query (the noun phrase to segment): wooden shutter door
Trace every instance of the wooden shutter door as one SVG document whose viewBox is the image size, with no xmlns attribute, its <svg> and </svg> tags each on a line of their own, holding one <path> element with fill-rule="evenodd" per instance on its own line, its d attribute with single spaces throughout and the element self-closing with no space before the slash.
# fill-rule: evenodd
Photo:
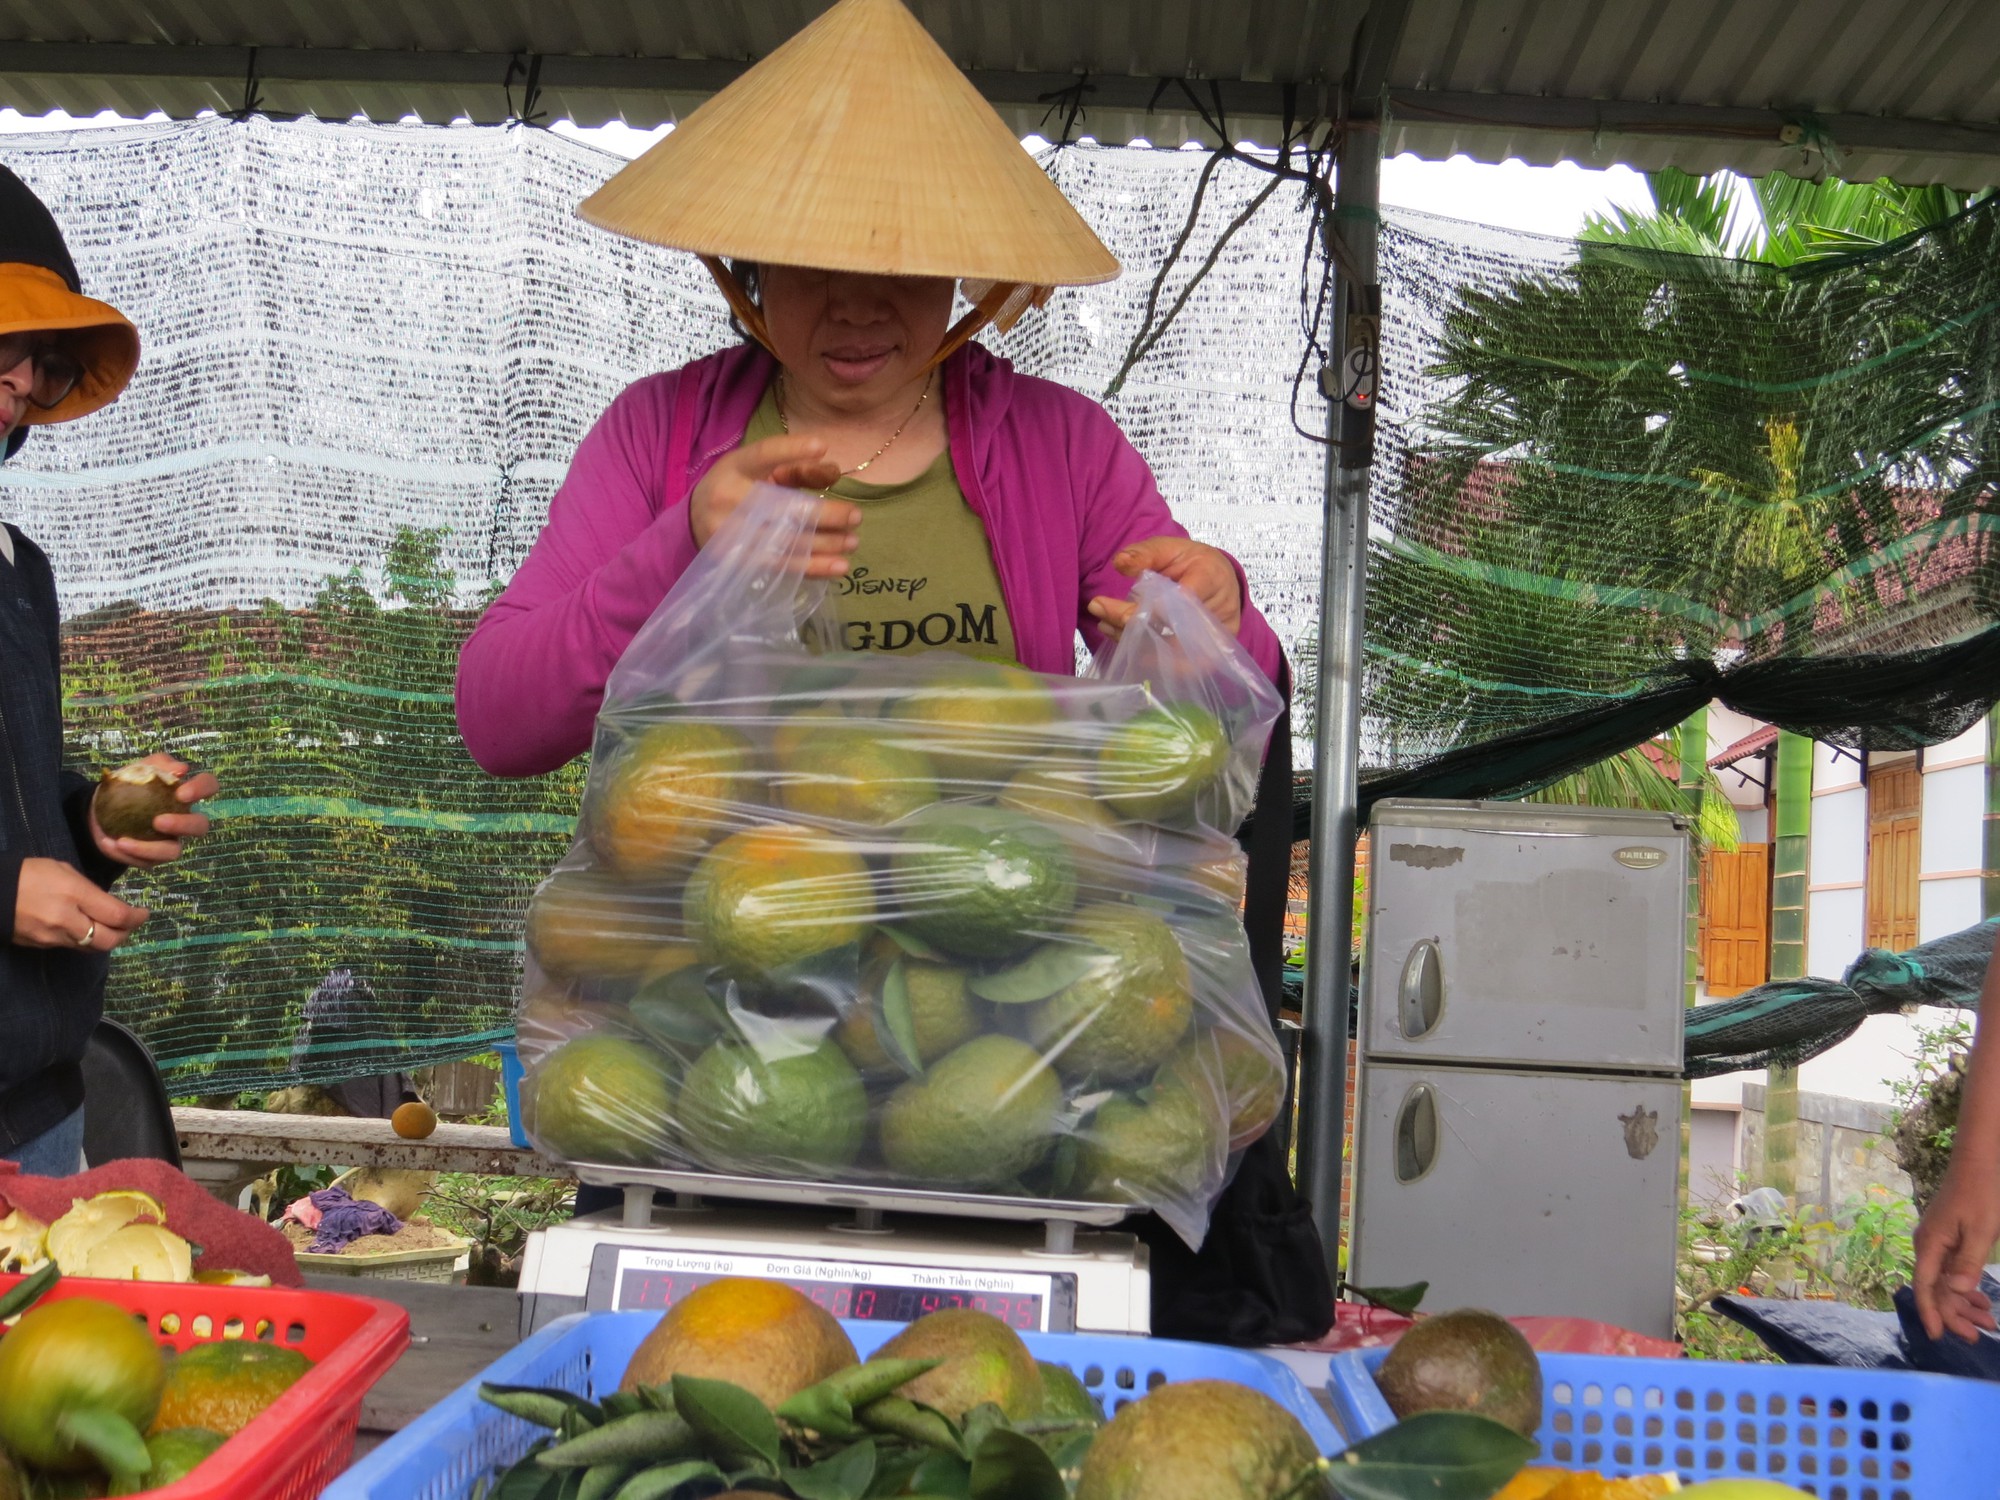
<svg viewBox="0 0 2000 1500">
<path fill-rule="evenodd" d="M 1869 781 L 1869 841 L 1866 880 L 1866 945 L 1900 952 L 1916 945 L 1918 937 L 1921 777 L 1913 760 L 1871 770 Z"/>
<path fill-rule="evenodd" d="M 1765 982 L 1768 972 L 1770 845 L 1746 843 L 1733 852 L 1711 852 L 1706 859 L 1706 921 L 1703 952 L 1707 994 L 1716 998 L 1732 997 Z"/>
</svg>

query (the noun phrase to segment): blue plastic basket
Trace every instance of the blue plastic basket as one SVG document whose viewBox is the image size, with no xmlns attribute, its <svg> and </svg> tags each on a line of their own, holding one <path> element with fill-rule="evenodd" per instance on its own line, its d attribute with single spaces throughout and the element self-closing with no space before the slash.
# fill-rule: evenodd
<svg viewBox="0 0 2000 1500">
<path fill-rule="evenodd" d="M 1990 1442 L 2000 1427 L 2000 1384 L 1908 1372 L 1554 1353 L 1541 1355 L 1546 1405 L 1539 1438 L 1545 1463 L 1618 1475 L 1676 1470 L 1684 1481 L 1751 1476 L 1776 1480 L 1828 1500 L 2000 1500 L 2000 1469 L 1990 1457 Z M 1380 1348 L 1335 1355 L 1328 1385 L 1342 1427 L 1356 1442 L 1395 1423 L 1371 1374 L 1388 1352 Z"/>
<path fill-rule="evenodd" d="M 515 1042 L 496 1043 L 494 1049 L 498 1053 L 502 1066 L 502 1081 L 512 1143 L 518 1148 L 527 1149 L 531 1144 L 524 1128 L 520 1105 L 520 1086 L 524 1073 Z"/>
<path fill-rule="evenodd" d="M 495 1474 L 520 1457 L 542 1431 L 481 1401 L 476 1393 L 480 1381 L 558 1387 L 593 1397 L 616 1386 L 639 1343 L 660 1319 L 652 1311 L 576 1314 L 551 1323 L 358 1463 L 323 1493 L 322 1500 L 464 1500 L 482 1477 Z M 1265 1355 L 1196 1343 L 1105 1335 L 1028 1333 L 1022 1335 L 1037 1359 L 1070 1367 L 1110 1412 L 1165 1382 L 1199 1378 L 1227 1379 L 1262 1391 L 1296 1414 L 1324 1453 L 1344 1445 L 1313 1395 L 1288 1367 Z M 844 1325 L 864 1357 L 903 1325 L 849 1321 Z"/>
</svg>

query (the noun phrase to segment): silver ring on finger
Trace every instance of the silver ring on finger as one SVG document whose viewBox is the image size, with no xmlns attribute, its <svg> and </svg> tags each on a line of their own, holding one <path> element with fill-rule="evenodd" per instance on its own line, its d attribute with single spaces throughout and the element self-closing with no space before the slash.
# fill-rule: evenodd
<svg viewBox="0 0 2000 1500">
<path fill-rule="evenodd" d="M 93 944 L 98 924 L 93 919 L 85 935 L 76 940 L 79 948 L 90 948 Z"/>
</svg>

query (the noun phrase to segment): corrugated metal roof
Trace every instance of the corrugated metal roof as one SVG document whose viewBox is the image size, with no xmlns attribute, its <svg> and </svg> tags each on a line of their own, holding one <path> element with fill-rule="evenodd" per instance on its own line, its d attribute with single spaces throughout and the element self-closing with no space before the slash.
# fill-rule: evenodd
<svg viewBox="0 0 2000 1500">
<path fill-rule="evenodd" d="M 1708 761 L 1712 770 L 1725 768 L 1751 756 L 1758 754 L 1776 744 L 1779 732 L 1775 725 L 1764 725 L 1738 740 Z"/>
<path fill-rule="evenodd" d="M 1376 74 L 1389 91 L 1388 151 L 1715 169 L 1816 171 L 1986 187 L 2000 179 L 2000 4 L 1979 0 L 1376 0 L 1376 29 L 1393 42 Z M 824 8 L 828 0 L 402 0 L 0 0 L 0 102 L 30 112 L 262 110 L 344 117 L 502 120 L 529 106 L 549 117 L 647 126 L 681 115 Z M 1023 133 L 1060 134 L 1072 103 L 1082 106 L 1070 128 L 1105 141 L 1212 142 L 1218 132 L 1188 100 L 1185 79 L 1230 136 L 1272 140 L 1288 107 L 1300 118 L 1334 109 L 1367 5 L 1352 0 L 912 0 L 930 30 Z"/>
</svg>

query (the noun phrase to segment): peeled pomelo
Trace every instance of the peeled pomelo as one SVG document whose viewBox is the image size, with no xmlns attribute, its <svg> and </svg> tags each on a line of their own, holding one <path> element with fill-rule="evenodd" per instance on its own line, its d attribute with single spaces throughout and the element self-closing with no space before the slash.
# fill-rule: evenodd
<svg viewBox="0 0 2000 1500">
<path fill-rule="evenodd" d="M 71 1209 L 50 1225 L 46 1237 L 47 1255 L 68 1273 L 84 1274 L 81 1269 L 98 1243 L 128 1225 L 140 1222 L 159 1224 L 165 1220 L 165 1211 L 158 1201 L 139 1191 L 113 1190 L 85 1199 L 72 1199 Z"/>
<path fill-rule="evenodd" d="M 118 1229 L 91 1245 L 78 1274 L 93 1278 L 171 1282 L 192 1281 L 191 1250 L 188 1241 L 159 1225 L 134 1223 Z"/>
<path fill-rule="evenodd" d="M 187 811 L 177 796 L 183 778 L 140 760 L 103 773 L 91 807 L 100 828 L 111 838 L 158 840 L 168 836 L 157 831 L 154 821 L 157 816 Z"/>
</svg>

